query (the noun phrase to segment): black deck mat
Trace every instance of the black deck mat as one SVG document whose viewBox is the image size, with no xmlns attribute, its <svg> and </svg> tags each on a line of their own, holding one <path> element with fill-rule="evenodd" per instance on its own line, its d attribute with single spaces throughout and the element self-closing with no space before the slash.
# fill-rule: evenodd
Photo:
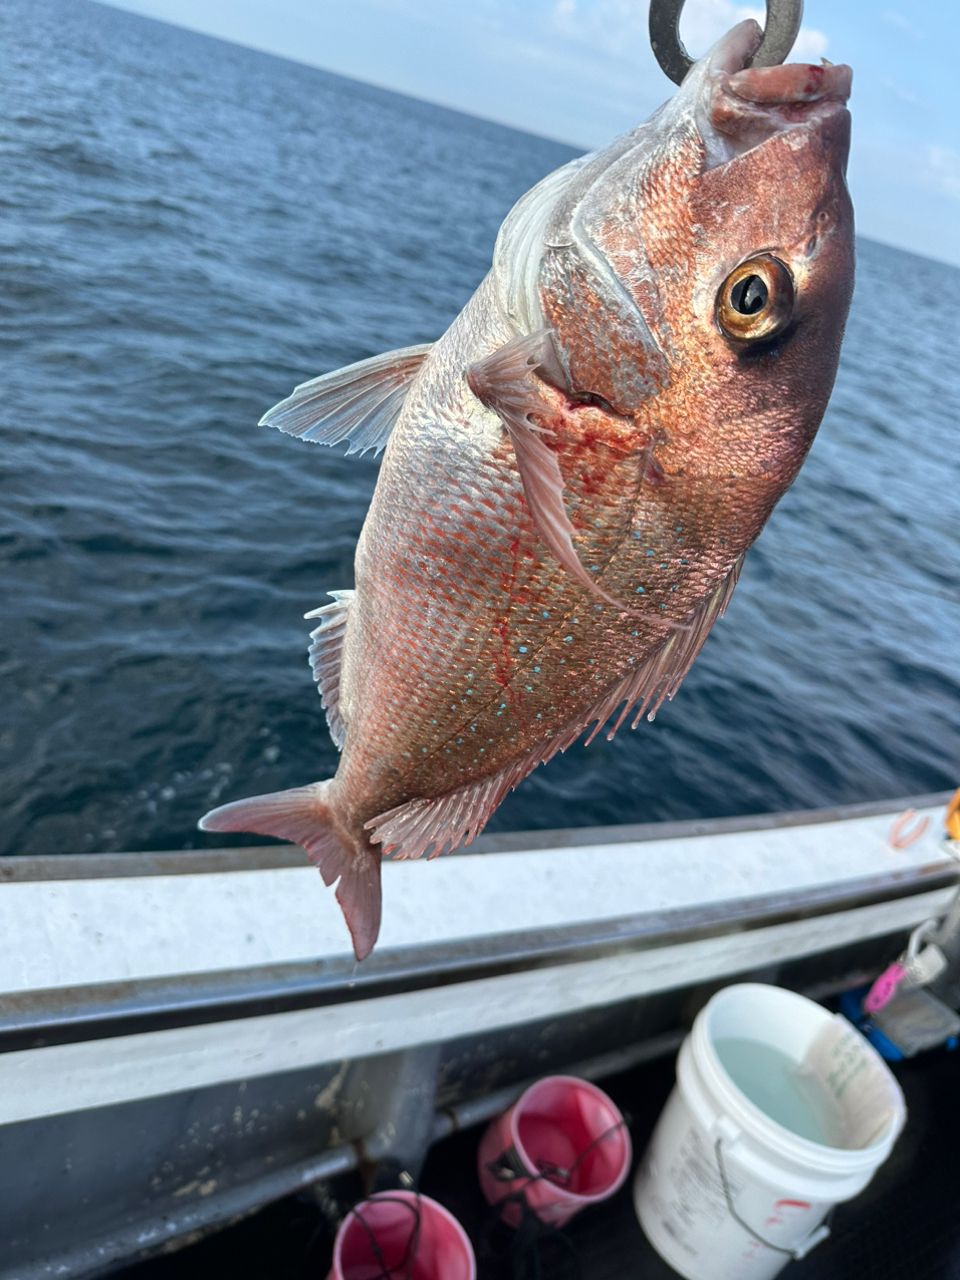
<svg viewBox="0 0 960 1280">
<path fill-rule="evenodd" d="M 934 1053 L 895 1068 L 907 1098 L 908 1124 L 891 1157 L 859 1199 L 837 1209 L 831 1236 L 800 1263 L 792 1263 L 781 1273 L 784 1280 L 960 1280 L 960 1054 Z M 480 1280 L 673 1280 L 675 1273 L 649 1247 L 633 1213 L 631 1178 L 612 1201 L 583 1212 L 566 1227 L 564 1240 L 543 1240 L 536 1249 L 516 1255 L 514 1232 L 493 1223 L 477 1184 L 475 1169 L 478 1130 L 448 1138 L 431 1153 L 423 1173 L 421 1190 L 444 1203 L 463 1223 L 477 1248 Z M 329 1265 L 331 1237 L 327 1222 L 313 1203 L 289 1199 L 192 1248 L 123 1271 L 126 1280 L 205 1280 L 220 1275 L 242 1280 L 324 1280 Z M 673 1060 L 651 1064 L 602 1083 L 630 1118 L 636 1158 L 640 1155 L 673 1082 Z M 349 1202 L 352 1187 L 342 1183 L 336 1191 Z"/>
</svg>

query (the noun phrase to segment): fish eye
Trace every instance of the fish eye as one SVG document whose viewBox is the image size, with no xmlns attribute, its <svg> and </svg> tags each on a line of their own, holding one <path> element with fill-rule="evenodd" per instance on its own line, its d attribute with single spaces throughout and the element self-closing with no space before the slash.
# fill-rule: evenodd
<svg viewBox="0 0 960 1280">
<path fill-rule="evenodd" d="M 795 290 L 792 277 L 787 267 L 777 258 L 764 253 L 741 263 L 725 279 L 717 295 L 716 315 L 719 328 L 728 338 L 747 343 L 769 340 L 783 331 L 792 319 L 795 302 Z"/>
</svg>

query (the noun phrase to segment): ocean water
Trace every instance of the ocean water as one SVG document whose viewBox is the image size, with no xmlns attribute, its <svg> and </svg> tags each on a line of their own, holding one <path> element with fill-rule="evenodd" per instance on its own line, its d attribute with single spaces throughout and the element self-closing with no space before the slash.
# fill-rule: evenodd
<svg viewBox="0 0 960 1280">
<path fill-rule="evenodd" d="M 81 0 L 6 0 L 0 8 L 0 435 L 0 557 L 6 601 L 0 650 L 3 686 L 0 853 L 13 854 L 203 847 L 195 819 L 215 802 L 329 776 L 337 763 L 306 662 L 306 611 L 352 581 L 352 552 L 376 477 L 376 464 L 301 444 L 254 424 L 302 378 L 396 346 L 434 338 L 448 325 L 487 269 L 496 229 L 514 199 L 573 152 L 551 142 Z M 837 389 L 813 454 L 752 553 L 733 604 L 673 704 L 635 734 L 573 750 L 529 779 L 492 820 L 499 830 L 763 812 L 917 793 L 960 782 L 960 637 L 958 435 L 960 400 L 960 273 L 940 263 L 862 241 L 857 291 Z"/>
</svg>

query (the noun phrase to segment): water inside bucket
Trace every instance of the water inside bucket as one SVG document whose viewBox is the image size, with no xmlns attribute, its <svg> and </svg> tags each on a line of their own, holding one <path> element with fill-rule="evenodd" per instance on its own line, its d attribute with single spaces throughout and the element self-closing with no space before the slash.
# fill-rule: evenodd
<svg viewBox="0 0 960 1280">
<path fill-rule="evenodd" d="M 801 1137 L 826 1146 L 839 1146 L 838 1118 L 833 1100 L 815 1077 L 798 1071 L 797 1063 L 780 1049 L 760 1041 L 738 1037 L 715 1039 L 714 1046 L 721 1064 L 733 1082 L 748 1099 L 772 1120 Z"/>
</svg>

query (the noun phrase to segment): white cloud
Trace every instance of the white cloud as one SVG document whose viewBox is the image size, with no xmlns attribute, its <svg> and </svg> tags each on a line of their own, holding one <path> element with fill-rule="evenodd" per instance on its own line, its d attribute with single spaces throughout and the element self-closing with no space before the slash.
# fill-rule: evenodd
<svg viewBox="0 0 960 1280">
<path fill-rule="evenodd" d="M 891 10 L 885 10 L 880 15 L 881 21 L 913 39 L 918 40 L 922 37 L 922 32 L 908 17 L 899 11 Z"/>
<path fill-rule="evenodd" d="M 559 33 L 618 58 L 635 59 L 648 48 L 648 0 L 565 0 L 555 0 L 551 24 Z M 684 10 L 681 20 L 681 38 L 692 56 L 700 56 L 729 29 L 746 18 L 755 18 L 763 25 L 765 8 L 739 5 L 730 0 L 699 0 Z M 790 57 L 802 61 L 818 61 L 829 46 L 827 36 L 815 28 L 802 26 Z"/>
<path fill-rule="evenodd" d="M 818 63 L 825 55 L 828 45 L 828 38 L 826 34 L 818 29 L 801 26 L 797 38 L 790 56 L 794 61 Z"/>
<path fill-rule="evenodd" d="M 728 0 L 702 0 L 691 8 L 688 22 L 681 18 L 681 33 L 692 54 L 701 55 L 732 26 L 748 18 L 753 18 L 763 26 L 765 18 L 765 9 L 761 7 L 737 5 Z M 796 61 L 819 61 L 828 47 L 828 37 L 818 29 L 801 26 L 797 39 L 789 56 Z"/>
<path fill-rule="evenodd" d="M 960 201 L 960 152 L 948 147 L 937 144 L 926 144 L 925 153 L 929 174 L 933 180 L 933 185 L 942 193 L 953 199 Z"/>
<path fill-rule="evenodd" d="M 647 41 L 647 6 L 644 0 L 591 0 L 578 6 L 577 0 L 556 0 L 551 17 L 551 25 L 557 33 L 614 57 L 632 59 Z"/>
<path fill-rule="evenodd" d="M 900 84 L 888 77 L 882 81 L 882 87 L 898 101 L 906 105 L 917 107 L 924 106 L 923 100 L 912 90 Z"/>
</svg>

